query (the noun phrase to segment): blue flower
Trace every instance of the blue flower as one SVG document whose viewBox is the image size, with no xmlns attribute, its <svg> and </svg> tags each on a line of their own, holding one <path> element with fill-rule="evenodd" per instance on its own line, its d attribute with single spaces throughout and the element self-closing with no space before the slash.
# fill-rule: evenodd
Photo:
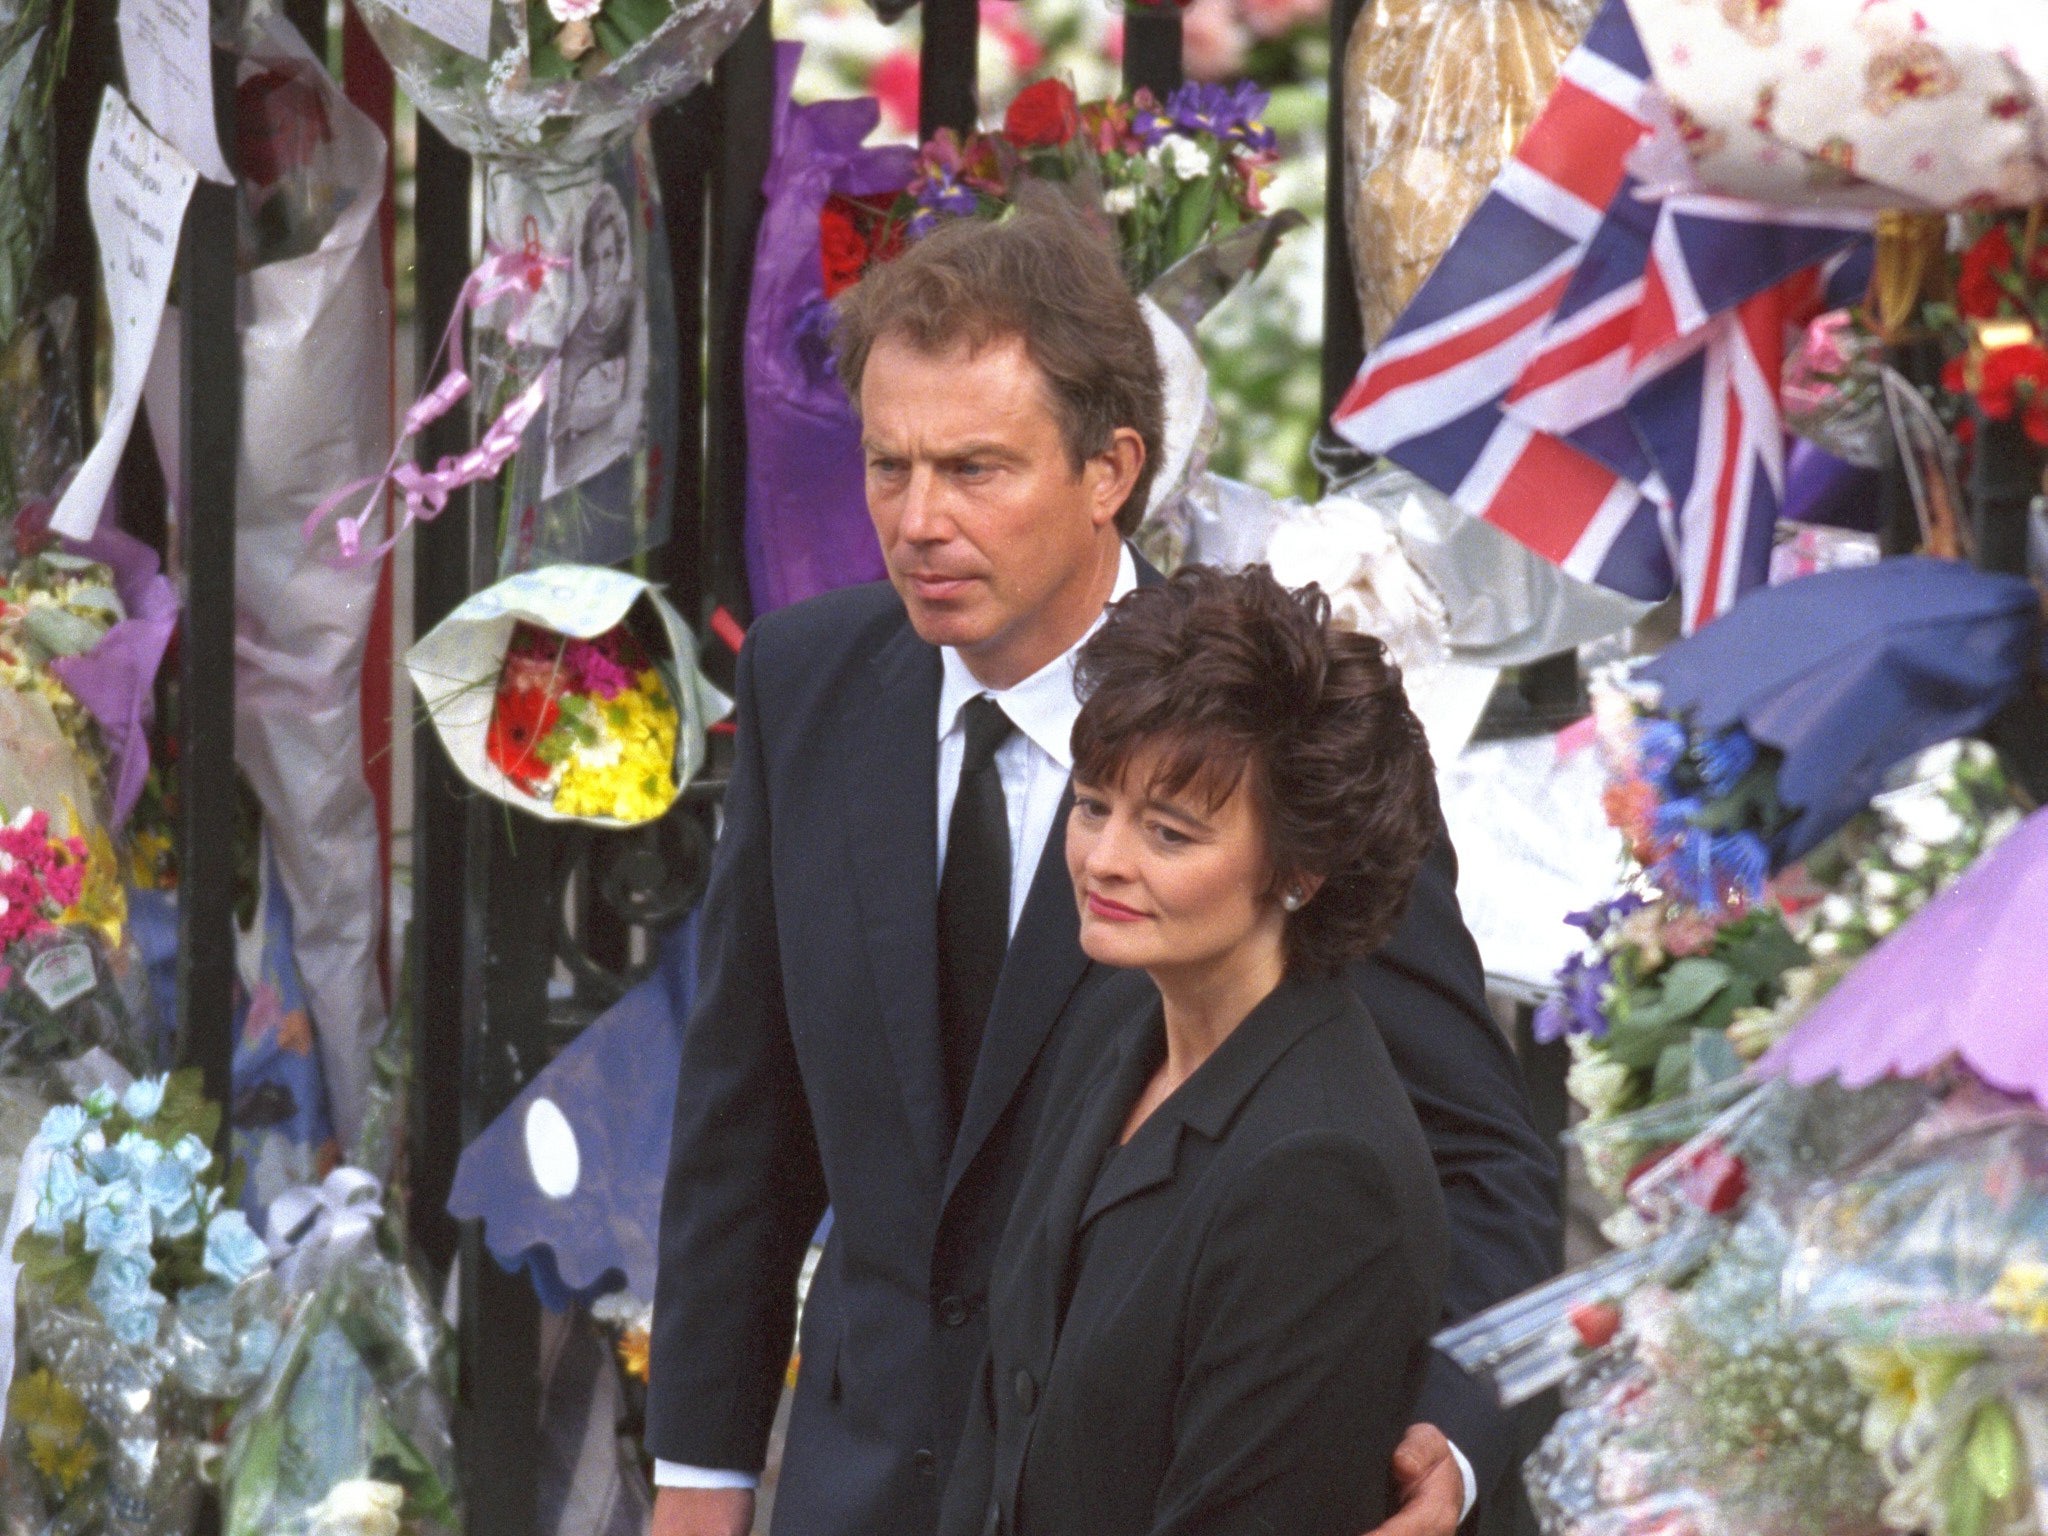
<svg viewBox="0 0 2048 1536">
<path fill-rule="evenodd" d="M 132 1185 L 118 1184 L 104 1187 L 95 1193 L 84 1213 L 84 1249 L 90 1253 L 144 1253 L 149 1249 L 153 1236 L 153 1227 L 148 1209 Z"/>
<path fill-rule="evenodd" d="M 134 1080 L 122 1096 L 121 1107 L 130 1118 L 138 1122 L 145 1122 L 154 1118 L 161 1110 L 166 1094 L 167 1076 Z"/>
<path fill-rule="evenodd" d="M 1735 728 L 1702 742 L 1698 747 L 1695 755 L 1703 783 L 1709 796 L 1717 798 L 1729 794 L 1757 761 L 1757 747 L 1745 731 Z"/>
<path fill-rule="evenodd" d="M 194 1174 L 175 1156 L 162 1156 L 141 1174 L 140 1190 L 149 1210 L 161 1220 L 167 1219 L 175 1212 L 192 1204 Z"/>
<path fill-rule="evenodd" d="M 75 1145 L 89 1124 L 85 1110 L 77 1105 L 60 1105 L 52 1108 L 46 1113 L 38 1133 L 40 1138 L 46 1145 L 56 1149 L 66 1149 Z"/>
<path fill-rule="evenodd" d="M 72 1157 L 60 1153 L 52 1158 L 45 1172 L 39 1195 L 34 1226 L 39 1235 L 54 1237 L 60 1235 L 67 1224 L 80 1218 L 85 1210 L 87 1188 L 78 1165 Z"/>
<path fill-rule="evenodd" d="M 195 1135 L 186 1133 L 170 1149 L 170 1155 L 195 1176 L 206 1171 L 213 1163 L 213 1153 L 206 1143 Z"/>
<path fill-rule="evenodd" d="M 1674 721 L 1650 716 L 1639 724 L 1637 735 L 1637 757 L 1643 776 L 1662 793 L 1669 793 L 1670 775 L 1687 750 L 1688 741 L 1685 729 Z"/>
<path fill-rule="evenodd" d="M 240 1210 L 228 1210 L 213 1216 L 206 1228 L 203 1263 L 205 1271 L 233 1284 L 238 1284 L 260 1269 L 268 1259 L 266 1246 L 250 1227 Z"/>
<path fill-rule="evenodd" d="M 146 1255 L 109 1251 L 101 1254 L 86 1295 L 119 1340 L 132 1346 L 153 1341 L 165 1299 L 151 1287 L 152 1262 Z"/>
<path fill-rule="evenodd" d="M 1654 813 L 1652 826 L 1654 835 L 1662 839 L 1683 838 L 1693 831 L 1694 820 L 1704 809 L 1702 802 L 1696 797 L 1689 796 L 1665 801 Z"/>
<path fill-rule="evenodd" d="M 201 1219 L 199 1208 L 189 1196 L 185 1201 L 168 1211 L 159 1213 L 160 1236 L 174 1241 L 190 1234 L 198 1229 Z"/>
<path fill-rule="evenodd" d="M 1768 847 L 1755 833 L 1746 830 L 1720 836 L 1713 841 L 1711 858 L 1717 881 L 1727 890 L 1739 891 L 1753 901 L 1763 898 L 1769 877 L 1770 857 Z"/>
</svg>

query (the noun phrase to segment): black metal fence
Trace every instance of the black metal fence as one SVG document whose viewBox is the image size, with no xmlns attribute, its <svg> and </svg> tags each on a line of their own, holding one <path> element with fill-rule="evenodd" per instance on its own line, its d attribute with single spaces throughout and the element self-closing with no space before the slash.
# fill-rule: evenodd
<svg viewBox="0 0 2048 1536">
<path fill-rule="evenodd" d="M 465 788 L 424 722 L 415 730 L 411 950 L 406 972 L 418 1047 L 409 1156 L 415 1234 L 426 1257 L 443 1272 L 460 1257 L 460 1437 L 472 1531 L 519 1536 L 534 1529 L 539 1416 L 537 1299 L 526 1279 L 505 1274 L 444 1211 L 458 1155 L 547 1060 L 557 1042 L 621 991 L 642 933 L 678 920 L 701 892 L 719 783 L 717 765 L 661 825 L 629 833 L 595 834 L 509 818 Z M 209 1092 L 228 1099 L 234 976 L 233 885 L 234 470 L 241 408 L 234 310 L 235 219 L 231 190 L 201 182 L 182 233 L 177 300 L 185 313 L 182 568 L 187 573 L 180 716 L 183 780 L 179 1030 L 184 1059 L 204 1065 Z M 703 87 L 655 119 L 652 130 L 674 270 L 681 371 L 673 536 L 649 564 L 701 635 L 720 606 L 744 624 L 749 615 L 742 556 L 746 449 L 741 383 L 743 336 L 770 141 L 774 51 L 766 1 Z M 425 350 L 442 332 L 469 269 L 473 174 L 468 158 L 421 121 L 416 172 L 416 332 Z M 111 0 L 81 0 L 78 45 L 60 95 L 59 281 L 90 307 L 97 274 L 83 194 L 85 153 L 101 87 L 115 70 Z M 1343 206 L 1342 58 L 1360 0 L 1335 0 L 1331 22 L 1326 314 L 1322 377 L 1326 405 L 1352 379 L 1362 350 Z M 494 529 L 463 493 L 416 533 L 413 625 L 422 634 L 497 573 Z M 921 128 L 971 127 L 976 118 L 977 0 L 923 0 Z M 1128 18 L 1123 75 L 1163 96 L 1181 81 L 1182 23 L 1172 7 Z M 141 431 L 122 469 L 130 527 L 162 539 L 162 479 Z M 428 429 L 426 461 L 463 449 L 469 426 L 458 411 Z M 287 12 L 322 52 L 327 24 L 321 0 L 288 0 Z M 233 146 L 232 65 L 222 56 L 215 68 L 222 145 Z M 560 966 L 574 979 L 573 996 L 550 998 Z M 706 662 L 714 674 L 731 660 L 711 645 Z"/>
</svg>

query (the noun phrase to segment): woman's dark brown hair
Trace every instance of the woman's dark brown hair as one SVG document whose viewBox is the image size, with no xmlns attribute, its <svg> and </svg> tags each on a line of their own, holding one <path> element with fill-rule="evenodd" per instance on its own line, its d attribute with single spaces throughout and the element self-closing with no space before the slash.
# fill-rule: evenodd
<svg viewBox="0 0 2048 1536">
<path fill-rule="evenodd" d="M 1263 824 L 1276 882 L 1319 876 L 1322 886 L 1286 923 L 1285 942 L 1290 971 L 1329 972 L 1380 947 L 1400 919 L 1415 874 L 1437 835 L 1439 815 L 1429 746 L 1385 647 L 1378 639 L 1331 628 L 1328 599 L 1314 586 L 1290 593 L 1262 565 L 1234 574 L 1192 565 L 1121 600 L 1078 656 L 1077 685 L 1085 701 L 1072 735 L 1077 780 L 1104 787 L 1119 785 L 1135 755 L 1156 747 L 1153 790 L 1168 796 L 1192 790 L 1216 806 L 1244 781 Z"/>
<path fill-rule="evenodd" d="M 1119 532 L 1129 536 L 1141 521 L 1162 451 L 1164 420 L 1162 377 L 1151 333 L 1108 242 L 1066 198 L 1047 186 L 1028 185 L 1014 213 L 999 222 L 963 218 L 948 221 L 901 256 L 871 271 L 836 301 L 837 318 L 832 337 L 840 380 L 857 409 L 870 350 L 883 337 L 893 337 L 933 356 L 963 345 L 971 352 L 1012 336 L 1021 337 L 1045 384 L 1074 472 L 1108 449 L 1117 428 L 1134 429 L 1145 447 L 1144 464 L 1116 519 Z"/>
</svg>

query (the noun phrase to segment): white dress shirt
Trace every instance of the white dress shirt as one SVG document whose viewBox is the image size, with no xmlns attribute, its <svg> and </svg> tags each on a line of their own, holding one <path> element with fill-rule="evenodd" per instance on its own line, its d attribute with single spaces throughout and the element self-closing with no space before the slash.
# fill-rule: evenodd
<svg viewBox="0 0 2048 1536">
<path fill-rule="evenodd" d="M 1055 660 L 1007 690 L 989 689 L 975 679 L 963 658 L 951 647 L 940 647 L 942 679 L 937 713 L 937 871 L 943 871 L 951 814 L 957 797 L 965 749 L 964 705 L 984 693 L 998 704 L 1017 729 L 995 750 L 995 763 L 1003 788 L 1009 820 L 1011 855 L 1010 932 L 1014 934 L 1072 772 L 1071 733 L 1081 706 L 1073 685 L 1077 650 L 1103 621 L 1099 616 L 1082 638 Z M 657 1460 L 653 1479 L 657 1487 L 754 1488 L 759 1480 L 751 1474 L 697 1467 Z M 1129 546 L 1124 546 L 1109 601 L 1113 603 L 1136 588 L 1136 568 Z M 1476 1480 L 1463 1455 L 1452 1447 L 1465 1482 L 1467 1514 L 1476 1498 Z"/>
</svg>

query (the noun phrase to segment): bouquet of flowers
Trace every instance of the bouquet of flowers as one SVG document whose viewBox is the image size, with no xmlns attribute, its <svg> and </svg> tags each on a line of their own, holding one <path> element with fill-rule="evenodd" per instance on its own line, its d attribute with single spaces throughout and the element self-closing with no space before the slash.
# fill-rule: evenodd
<svg viewBox="0 0 2048 1536">
<path fill-rule="evenodd" d="M 1260 120 L 1268 94 L 1246 81 L 1229 88 L 1204 82 L 1185 83 L 1162 105 L 1150 92 L 1081 104 L 1065 81 L 1045 78 L 1027 87 L 1010 103 L 1001 130 L 960 136 L 945 128 L 919 149 L 915 178 L 885 218 L 868 220 L 862 265 L 887 258 L 898 227 L 914 241 L 951 216 L 998 217 L 1012 204 L 1022 181 L 1036 179 L 1085 185 L 1111 219 L 1131 287 L 1143 291 L 1183 258 L 1264 216 L 1261 194 L 1277 158 L 1274 132 Z M 828 260 L 827 291 L 859 275 L 844 254 Z M 844 218 L 851 210 L 828 203 L 827 217 Z"/>
<path fill-rule="evenodd" d="M 229 1536 L 449 1536 L 462 1529 L 449 1409 L 454 1364 L 447 1331 L 408 1267 L 383 1253 L 373 1222 L 380 1213 L 375 1179 L 347 1168 L 304 1194 L 306 1231 L 281 1234 L 282 1266 L 295 1293 L 284 1335 L 260 1384 L 247 1398 L 229 1430 L 224 1462 L 224 1529 Z M 271 1208 L 272 1227 L 283 1227 L 289 1195 Z"/>
<path fill-rule="evenodd" d="M 49 1112 L 24 1164 L 34 1220 L 15 1242 L 14 1257 L 21 1266 L 21 1352 L 8 1402 L 9 1509 L 36 1509 L 54 1530 L 147 1536 L 186 1529 L 199 1489 L 198 1449 L 211 1434 L 219 1408 L 246 1390 L 268 1363 L 278 1338 L 265 1246 L 227 1199 L 209 1146 L 221 1119 L 192 1072 L 134 1081 L 119 1095 L 107 1087 Z"/>
<path fill-rule="evenodd" d="M 566 816 L 601 816 L 629 824 L 651 820 L 665 812 L 678 791 L 674 770 L 678 716 L 669 688 L 629 629 L 621 624 L 591 639 L 573 638 L 521 624 L 514 632 L 499 682 L 485 748 L 492 763 L 521 791 Z"/>
<path fill-rule="evenodd" d="M 459 771 L 484 792 L 541 818 L 624 827 L 662 816 L 704 760 L 704 732 L 730 705 L 697 671 L 695 644 L 679 615 L 646 583 L 607 568 L 555 566 L 514 577 L 470 598 L 411 650 L 406 662 L 427 710 Z"/>
</svg>

